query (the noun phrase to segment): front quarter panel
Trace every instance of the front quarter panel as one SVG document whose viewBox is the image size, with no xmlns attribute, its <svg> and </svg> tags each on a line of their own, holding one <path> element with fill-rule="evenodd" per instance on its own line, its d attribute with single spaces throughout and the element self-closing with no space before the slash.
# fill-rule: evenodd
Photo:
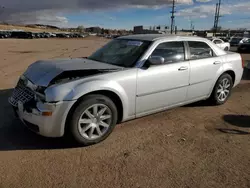
<svg viewBox="0 0 250 188">
<path fill-rule="evenodd" d="M 137 69 L 133 68 L 128 70 L 120 71 L 92 77 L 73 81 L 67 83 L 55 85 L 50 87 L 45 91 L 46 97 L 46 101 L 48 102 L 63 101 L 67 101 L 76 100 L 85 95 L 89 93 L 103 90 L 110 91 L 118 95 L 122 102 L 123 108 L 123 118 L 124 120 L 132 118 L 135 114 L 135 107 L 136 85 L 136 79 Z"/>
</svg>

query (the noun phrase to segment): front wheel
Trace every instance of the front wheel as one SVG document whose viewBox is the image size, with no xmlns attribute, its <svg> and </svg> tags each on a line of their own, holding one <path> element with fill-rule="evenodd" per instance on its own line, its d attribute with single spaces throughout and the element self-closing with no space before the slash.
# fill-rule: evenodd
<svg viewBox="0 0 250 188">
<path fill-rule="evenodd" d="M 228 51 L 229 49 L 230 48 L 226 47 L 225 46 L 224 51 Z"/>
<path fill-rule="evenodd" d="M 83 98 L 79 105 L 75 109 L 71 118 L 70 125 L 70 131 L 74 139 L 79 143 L 85 145 L 90 145 L 98 143 L 106 139 L 110 135 L 114 128 L 117 122 L 117 109 L 115 105 L 111 99 L 105 96 L 101 95 L 88 95 Z"/>
<path fill-rule="evenodd" d="M 229 74 L 225 73 L 224 73 L 217 81 L 211 96 L 210 98 L 213 102 L 213 103 L 217 105 L 221 105 L 225 103 L 228 99 L 230 97 L 233 85 L 232 77 Z"/>
</svg>

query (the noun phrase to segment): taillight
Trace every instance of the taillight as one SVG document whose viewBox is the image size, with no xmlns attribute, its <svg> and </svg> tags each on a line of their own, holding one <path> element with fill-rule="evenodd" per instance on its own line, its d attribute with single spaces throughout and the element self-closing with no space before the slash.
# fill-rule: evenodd
<svg viewBox="0 0 250 188">
<path fill-rule="evenodd" d="M 243 55 L 239 55 L 241 56 L 242 66 L 243 69 L 244 67 L 244 60 L 242 56 Z"/>
</svg>

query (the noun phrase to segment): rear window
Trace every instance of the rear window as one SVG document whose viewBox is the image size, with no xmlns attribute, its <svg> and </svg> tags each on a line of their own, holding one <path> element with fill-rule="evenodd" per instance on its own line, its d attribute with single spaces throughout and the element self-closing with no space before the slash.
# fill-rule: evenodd
<svg viewBox="0 0 250 188">
<path fill-rule="evenodd" d="M 209 45 L 204 42 L 196 41 L 189 41 L 188 44 L 189 44 L 190 52 L 190 59 L 194 60 L 198 59 L 209 58 L 214 56 L 214 52 L 213 51 L 210 47 Z"/>
</svg>

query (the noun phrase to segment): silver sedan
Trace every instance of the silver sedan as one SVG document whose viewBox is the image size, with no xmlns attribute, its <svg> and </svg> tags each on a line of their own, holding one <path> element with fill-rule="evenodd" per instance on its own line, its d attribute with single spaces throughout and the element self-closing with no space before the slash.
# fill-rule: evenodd
<svg viewBox="0 0 250 188">
<path fill-rule="evenodd" d="M 213 103 L 219 105 L 224 104 L 230 96 L 232 88 L 239 84 L 243 73 L 243 63 L 240 54 L 224 51 L 207 39 L 196 37 L 190 37 L 155 35 L 133 35 L 114 39 L 88 57 L 72 59 L 46 60 L 37 61 L 28 68 L 21 77 L 9 101 L 13 107 L 16 114 L 29 129 L 41 135 L 49 137 L 60 137 L 69 132 L 77 142 L 86 145 L 94 144 L 102 141 L 108 137 L 117 123 L 129 120 L 176 107 L 202 100 L 209 100 Z"/>
</svg>

